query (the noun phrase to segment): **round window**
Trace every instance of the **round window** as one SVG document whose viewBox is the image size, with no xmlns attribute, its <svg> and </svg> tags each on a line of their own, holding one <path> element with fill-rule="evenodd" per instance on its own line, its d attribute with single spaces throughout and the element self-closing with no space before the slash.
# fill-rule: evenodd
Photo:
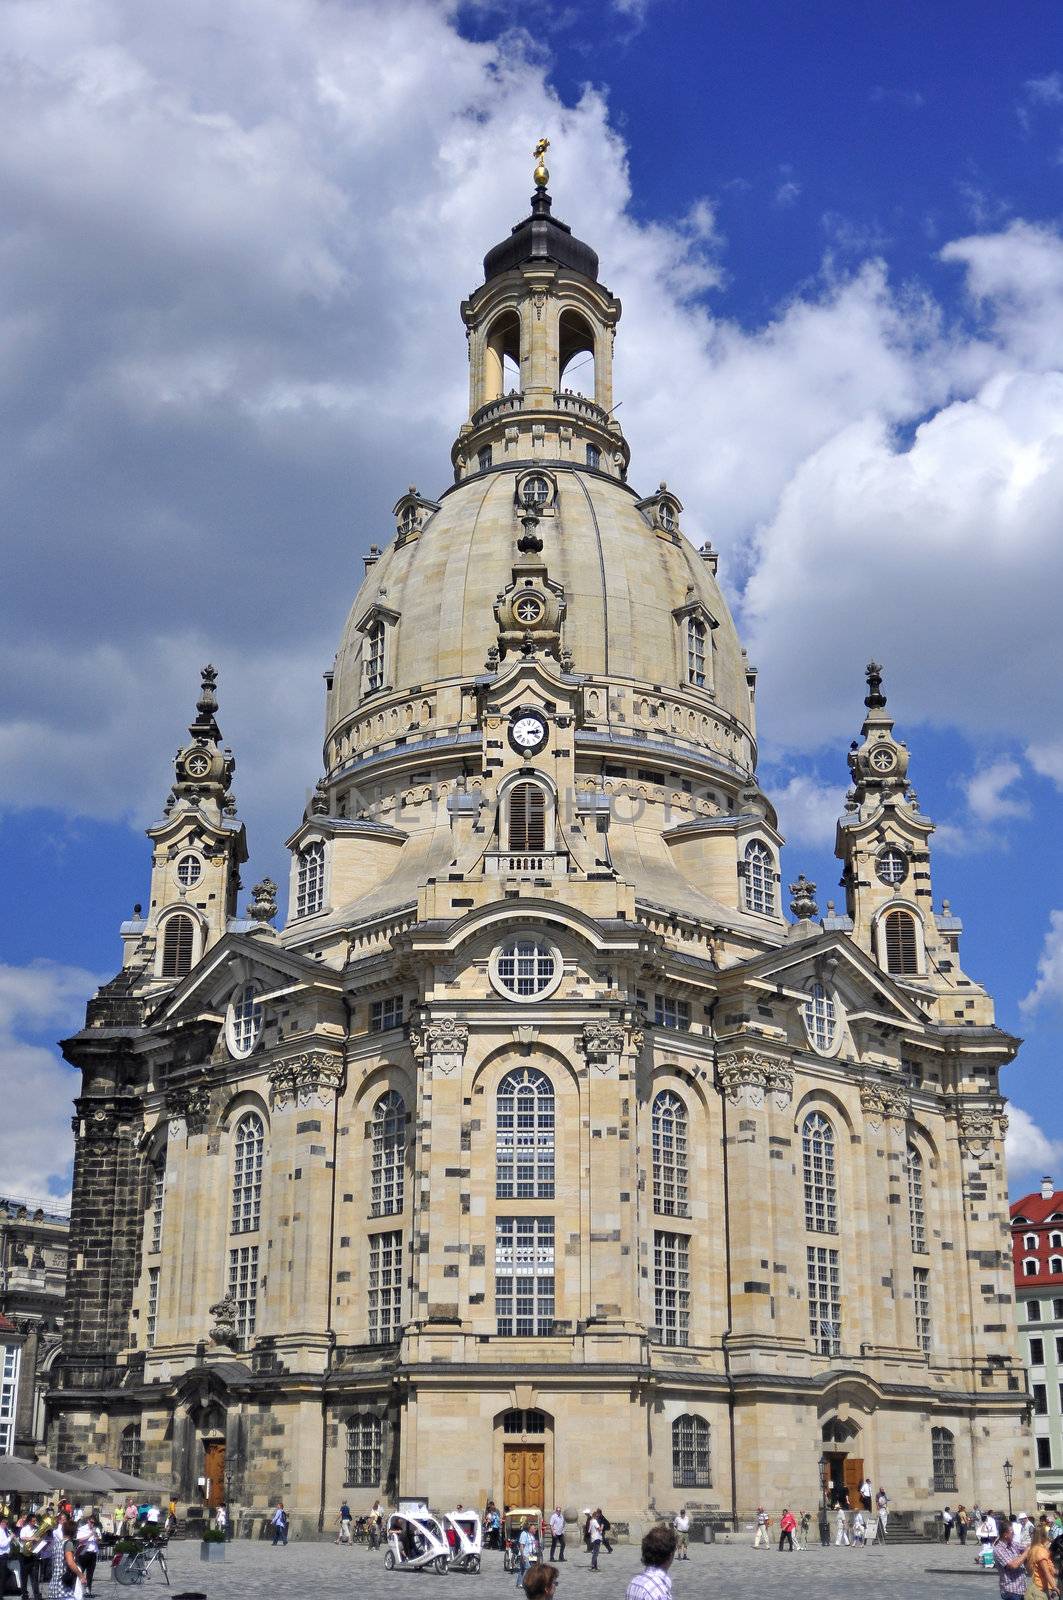
<svg viewBox="0 0 1063 1600">
<path fill-rule="evenodd" d="M 199 857 L 192 853 L 186 853 L 177 858 L 176 873 L 179 884 L 185 888 L 189 888 L 198 883 L 202 875 L 202 863 Z"/>
<path fill-rule="evenodd" d="M 815 982 L 809 987 L 803 1009 L 805 1026 L 811 1045 L 820 1053 L 829 1053 L 834 1045 L 837 1028 L 836 1006 L 832 995 L 821 983 Z"/>
<path fill-rule="evenodd" d="M 904 882 L 908 874 L 909 864 L 904 852 L 897 848 L 890 846 L 880 852 L 876 861 L 876 871 L 880 880 L 887 885 L 896 886 Z"/>
<path fill-rule="evenodd" d="M 872 767 L 876 772 L 885 773 L 892 771 L 896 763 L 895 753 L 889 746 L 883 745 L 871 752 L 870 761 Z"/>
<path fill-rule="evenodd" d="M 244 1057 L 250 1054 L 257 1042 L 262 1029 L 263 1009 L 253 985 L 248 984 L 235 991 L 230 1001 L 227 1017 L 227 1040 L 230 1052 L 233 1056 Z"/>
<path fill-rule="evenodd" d="M 517 620 L 525 626 L 534 626 L 540 622 L 544 614 L 544 607 L 539 597 L 533 594 L 520 596 L 516 603 L 514 609 Z"/>
<path fill-rule="evenodd" d="M 530 1001 L 547 997 L 559 986 L 563 970 L 560 953 L 540 935 L 524 934 L 511 937 L 498 947 L 492 955 L 490 966 L 491 979 L 495 987 L 509 998 L 521 1001 Z"/>
<path fill-rule="evenodd" d="M 524 480 L 521 487 L 522 500 L 525 505 L 545 505 L 550 497 L 550 485 L 548 480 L 540 475 L 533 475 Z"/>
</svg>

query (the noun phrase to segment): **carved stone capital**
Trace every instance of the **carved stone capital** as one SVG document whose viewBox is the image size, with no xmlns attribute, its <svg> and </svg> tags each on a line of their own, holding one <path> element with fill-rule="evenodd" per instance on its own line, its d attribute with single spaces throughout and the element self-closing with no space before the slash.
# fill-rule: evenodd
<svg viewBox="0 0 1063 1600">
<path fill-rule="evenodd" d="M 1002 1140 L 1008 1126 L 1008 1119 L 1003 1109 L 1003 1103 L 998 1103 L 961 1108 L 956 1115 L 960 1142 L 964 1154 L 979 1157 L 991 1150 L 996 1139 Z"/>
<path fill-rule="evenodd" d="M 861 1084 L 860 1095 L 862 1109 L 869 1126 L 876 1132 L 885 1122 L 896 1132 L 903 1128 L 911 1114 L 910 1096 L 899 1087 L 887 1082 L 869 1081 Z"/>
<path fill-rule="evenodd" d="M 627 1031 L 620 1022 L 599 1021 L 586 1024 L 579 1039 L 579 1047 L 583 1055 L 589 1060 L 602 1060 L 612 1057 L 619 1057 L 624 1051 L 627 1041 Z"/>
<path fill-rule="evenodd" d="M 726 1097 L 732 1104 L 750 1109 L 757 1109 L 764 1105 L 766 1099 L 769 1095 L 777 1109 L 783 1109 L 791 1102 L 793 1091 L 793 1071 L 786 1059 L 761 1050 L 743 1049 L 722 1057 L 719 1063 L 719 1082 Z"/>
<path fill-rule="evenodd" d="M 169 1120 L 169 1130 L 172 1135 L 178 1134 L 182 1121 L 189 1137 L 204 1133 L 208 1127 L 211 1105 L 211 1092 L 209 1082 L 201 1081 L 172 1088 L 167 1094 L 166 1109 Z"/>
<path fill-rule="evenodd" d="M 449 1075 L 461 1065 L 467 1049 L 469 1036 L 468 1026 L 452 1017 L 444 1017 L 437 1020 L 424 1020 L 409 1029 L 409 1041 L 416 1060 L 422 1064 L 430 1064 L 433 1070 Z"/>
<path fill-rule="evenodd" d="M 288 1058 L 275 1064 L 269 1072 L 269 1086 L 270 1102 L 273 1107 L 283 1108 L 290 1102 L 297 1106 L 308 1106 L 315 1102 L 324 1107 L 328 1105 L 331 1097 L 341 1088 L 343 1079 L 343 1062 L 341 1056 L 323 1049 L 313 1049 Z"/>
</svg>

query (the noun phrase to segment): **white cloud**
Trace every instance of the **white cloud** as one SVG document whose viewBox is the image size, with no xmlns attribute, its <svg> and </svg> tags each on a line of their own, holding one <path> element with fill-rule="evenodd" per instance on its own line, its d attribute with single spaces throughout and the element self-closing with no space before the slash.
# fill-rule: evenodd
<svg viewBox="0 0 1063 1600">
<path fill-rule="evenodd" d="M 789 845 L 803 845 L 819 848 L 833 847 L 837 822 L 844 805 L 845 786 L 823 783 L 815 775 L 795 774 L 781 788 L 769 778 L 762 777 L 778 812 L 781 830 Z"/>
<path fill-rule="evenodd" d="M 83 1019 L 85 1001 L 100 981 L 84 969 L 39 960 L 25 966 L 0 965 L 0 1079 L 6 1087 L 6 1111 L 0 1122 L 0 1181 L 6 1193 L 35 1198 L 63 1194 L 69 1183 L 73 1146 L 70 1124 L 71 1102 L 78 1089 L 78 1074 L 60 1059 L 58 1052 L 35 1041 L 34 1035 L 60 1033 L 77 1028 Z"/>
<path fill-rule="evenodd" d="M 1009 1102 L 1007 1112 L 1009 1125 L 1005 1137 L 1005 1150 L 1008 1166 L 1009 1184 L 1013 1191 L 1022 1190 L 1031 1180 L 1046 1175 L 1058 1175 L 1063 1161 L 1063 1140 L 1053 1140 L 1046 1135 L 1028 1112 L 1013 1102 Z M 1025 1177 L 1026 1185 L 1016 1181 Z"/>
<path fill-rule="evenodd" d="M 1022 776 L 1022 769 L 1014 759 L 1005 757 L 977 770 L 965 783 L 967 805 L 973 817 L 983 823 L 1029 816 L 1030 809 L 1028 801 L 1022 796 L 1008 793 Z"/>
<path fill-rule="evenodd" d="M 1038 961 L 1038 974 L 1036 982 L 1020 1003 L 1022 1011 L 1030 1013 L 1047 1004 L 1063 1005 L 1063 910 L 1053 910 L 1050 914 L 1049 924 Z"/>
<path fill-rule="evenodd" d="M 1038 774 L 1051 780 L 1059 788 L 1063 789 L 1063 739 L 1054 742 L 1044 743 L 1032 743 L 1028 745 L 1025 754 L 1031 765 Z"/>
</svg>

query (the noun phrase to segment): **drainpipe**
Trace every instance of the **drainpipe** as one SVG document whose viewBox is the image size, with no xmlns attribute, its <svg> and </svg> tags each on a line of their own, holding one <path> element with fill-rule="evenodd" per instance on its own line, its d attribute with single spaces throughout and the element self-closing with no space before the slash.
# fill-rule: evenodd
<svg viewBox="0 0 1063 1600">
<path fill-rule="evenodd" d="M 720 1084 L 717 1040 L 715 1030 L 715 1013 L 719 1002 L 718 998 L 713 1000 L 709 1011 L 710 1025 L 712 1029 L 713 1073 L 714 1086 L 720 1096 L 722 1121 L 724 1214 L 724 1238 L 727 1320 L 724 1338 L 724 1355 L 728 1386 L 728 1413 L 732 1526 L 737 1530 L 737 1494 L 734 1381 L 730 1372 L 728 1343 L 733 1325 L 728 1143 L 728 1102 Z"/>
<path fill-rule="evenodd" d="M 344 1046 L 344 1069 L 341 1082 L 337 1089 L 334 1110 L 332 1142 L 332 1171 L 328 1242 L 327 1285 L 328 1302 L 326 1331 L 330 1338 L 327 1367 L 323 1378 L 321 1394 L 321 1450 L 318 1531 L 323 1533 L 326 1510 L 327 1436 L 328 1423 L 327 1385 L 333 1362 L 335 1346 L 335 1336 L 332 1324 L 337 1179 L 338 1131 L 340 1098 L 347 1085 L 347 1060 L 351 1030 L 352 1008 L 345 994 L 343 1000 L 346 1023 L 346 1034 Z"/>
</svg>

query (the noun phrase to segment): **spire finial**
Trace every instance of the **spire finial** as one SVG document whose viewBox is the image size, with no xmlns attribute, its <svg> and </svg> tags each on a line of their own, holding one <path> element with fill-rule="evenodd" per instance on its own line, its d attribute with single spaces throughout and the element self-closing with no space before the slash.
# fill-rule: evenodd
<svg viewBox="0 0 1063 1600">
<path fill-rule="evenodd" d="M 537 190 L 545 190 L 549 180 L 549 173 L 544 160 L 545 153 L 551 144 L 547 137 L 540 137 L 536 144 L 533 153 L 536 159 L 536 165 L 533 176 Z"/>
<path fill-rule="evenodd" d="M 791 896 L 790 910 L 799 921 L 812 920 L 818 916 L 818 906 L 815 898 L 816 884 L 806 878 L 804 874 L 800 873 L 797 880 L 789 885 Z"/>
<path fill-rule="evenodd" d="M 865 698 L 864 703 L 868 710 L 881 709 L 886 706 L 886 698 L 882 691 L 882 677 L 883 667 L 872 659 L 865 669 L 868 688 L 868 694 Z"/>
<path fill-rule="evenodd" d="M 216 687 L 218 674 L 216 669 L 212 664 L 208 664 L 201 669 L 201 687 L 200 696 L 197 702 L 197 710 L 202 717 L 217 711 Z"/>
</svg>

